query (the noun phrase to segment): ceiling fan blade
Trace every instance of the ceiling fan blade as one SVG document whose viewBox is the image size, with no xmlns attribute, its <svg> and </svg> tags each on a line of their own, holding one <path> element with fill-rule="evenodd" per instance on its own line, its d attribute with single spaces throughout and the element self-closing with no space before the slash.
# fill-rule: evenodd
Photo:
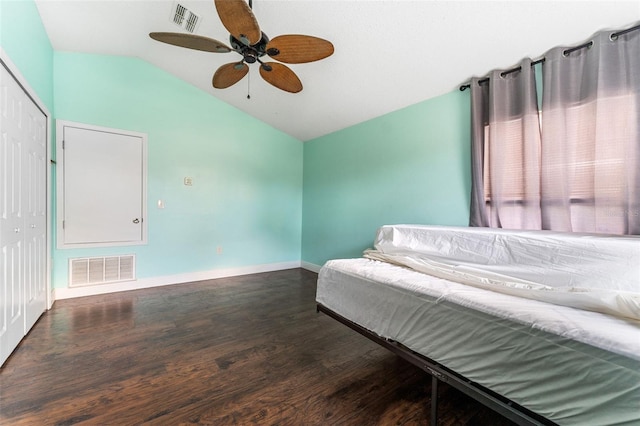
<svg viewBox="0 0 640 426">
<path fill-rule="evenodd" d="M 260 67 L 260 74 L 265 81 L 282 90 L 292 93 L 300 92 L 303 88 L 302 83 L 294 72 L 286 66 L 282 64 L 274 62 L 265 62 Z"/>
<path fill-rule="evenodd" d="M 219 17 L 225 27 L 235 38 L 248 45 L 252 45 L 257 43 L 261 40 L 262 34 L 258 22 L 248 4 L 243 0 L 215 0 L 215 4 Z"/>
<path fill-rule="evenodd" d="M 271 40 L 266 47 L 267 54 L 271 57 L 281 62 L 288 63 L 302 63 L 311 62 L 323 59 L 333 54 L 334 48 L 332 43 L 321 38 L 311 36 L 290 34 L 278 36 Z"/>
<path fill-rule="evenodd" d="M 213 88 L 222 89 L 232 86 L 243 78 L 249 72 L 249 67 L 244 62 L 233 62 L 220 66 L 216 71 L 213 77 L 212 82 Z"/>
<path fill-rule="evenodd" d="M 223 53 L 230 52 L 232 49 L 221 42 L 210 38 L 196 35 L 180 33 L 160 32 L 153 32 L 148 35 L 153 39 L 165 43 L 177 46 L 203 51 L 218 53 Z"/>
</svg>

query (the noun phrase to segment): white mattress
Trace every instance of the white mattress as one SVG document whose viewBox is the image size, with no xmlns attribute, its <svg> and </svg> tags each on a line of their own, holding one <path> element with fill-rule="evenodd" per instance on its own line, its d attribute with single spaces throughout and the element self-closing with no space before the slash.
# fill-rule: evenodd
<svg viewBox="0 0 640 426">
<path fill-rule="evenodd" d="M 318 303 L 385 338 L 395 340 L 478 383 L 559 424 L 590 425 L 640 424 L 640 322 L 599 313 L 489 291 L 431 276 L 399 266 L 368 259 L 346 259 L 328 261 L 320 271 L 316 298 Z"/>
<path fill-rule="evenodd" d="M 640 320 L 640 237 L 597 234 L 565 233 L 550 231 L 515 230 L 463 227 L 452 227 L 425 225 L 385 225 L 377 231 L 374 250 L 365 251 L 365 257 L 401 265 L 442 278 L 489 290 L 541 301 Z"/>
</svg>

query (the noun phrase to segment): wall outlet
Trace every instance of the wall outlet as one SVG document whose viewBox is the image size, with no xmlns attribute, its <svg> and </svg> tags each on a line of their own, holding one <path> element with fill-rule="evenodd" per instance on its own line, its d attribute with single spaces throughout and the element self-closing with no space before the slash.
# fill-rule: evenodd
<svg viewBox="0 0 640 426">
<path fill-rule="evenodd" d="M 221 246 L 217 246 L 216 251 L 217 254 L 222 254 L 223 252 L 223 247 Z"/>
<path fill-rule="evenodd" d="M 193 184 L 193 178 L 191 177 L 185 177 L 184 180 L 184 185 L 187 186 L 192 186 Z"/>
</svg>

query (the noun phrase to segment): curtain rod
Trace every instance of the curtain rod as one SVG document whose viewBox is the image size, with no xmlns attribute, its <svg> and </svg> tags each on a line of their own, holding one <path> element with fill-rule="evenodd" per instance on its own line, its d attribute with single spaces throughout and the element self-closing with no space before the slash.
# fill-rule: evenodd
<svg viewBox="0 0 640 426">
<path fill-rule="evenodd" d="M 616 40 L 620 36 L 630 32 L 636 30 L 640 29 L 640 25 L 638 25 L 627 29 L 615 32 L 610 35 L 610 40 Z M 572 48 L 569 48 L 563 51 L 563 55 L 566 56 L 575 51 L 585 48 L 590 48 L 593 44 L 593 40 L 583 44 Z M 517 72 L 521 70 L 521 66 L 501 72 L 500 76 L 504 76 L 514 72 Z M 541 63 L 545 61 L 544 57 L 531 62 L 531 66 Z M 459 87 L 460 92 L 470 88 L 470 84 L 464 84 Z M 489 82 L 490 78 L 486 77 L 478 81 L 478 84 L 483 84 Z"/>
</svg>

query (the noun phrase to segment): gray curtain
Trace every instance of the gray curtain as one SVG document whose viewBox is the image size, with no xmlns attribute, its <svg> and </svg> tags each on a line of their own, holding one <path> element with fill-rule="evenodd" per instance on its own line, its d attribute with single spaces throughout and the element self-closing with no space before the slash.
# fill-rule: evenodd
<svg viewBox="0 0 640 426">
<path fill-rule="evenodd" d="M 483 174 L 484 166 L 485 128 L 488 124 L 488 116 L 489 84 L 480 84 L 480 78 L 472 78 L 470 83 L 471 101 L 471 152 L 472 182 L 471 204 L 469 226 L 480 227 L 490 227 L 486 206 L 487 201 L 485 197 L 484 186 L 484 178 Z"/>
<path fill-rule="evenodd" d="M 493 70 L 489 76 L 489 82 L 481 84 L 477 78 L 472 79 L 471 85 L 472 113 L 472 193 L 470 225 L 517 229 L 540 229 L 540 190 L 539 186 L 540 132 L 535 79 L 535 70 L 531 65 L 531 59 L 522 60 L 517 71 Z"/>
<path fill-rule="evenodd" d="M 640 234 L 640 28 L 614 37 L 615 31 L 599 32 L 593 37 L 589 48 L 554 48 L 545 54 L 542 81 L 542 112 L 538 110 L 534 68 L 528 59 L 523 60 L 517 72 L 492 71 L 488 82 L 480 85 L 478 77 L 471 80 L 472 150 L 472 184 L 470 225 L 518 229 L 546 229 L 570 232 L 591 232 L 621 234 Z"/>
<path fill-rule="evenodd" d="M 592 37 L 590 47 L 569 51 L 561 46 L 546 52 L 543 72 L 541 200 L 543 229 L 573 232 L 592 232 L 618 234 L 640 234 L 640 28 L 613 38 L 614 31 L 599 32 Z"/>
</svg>

